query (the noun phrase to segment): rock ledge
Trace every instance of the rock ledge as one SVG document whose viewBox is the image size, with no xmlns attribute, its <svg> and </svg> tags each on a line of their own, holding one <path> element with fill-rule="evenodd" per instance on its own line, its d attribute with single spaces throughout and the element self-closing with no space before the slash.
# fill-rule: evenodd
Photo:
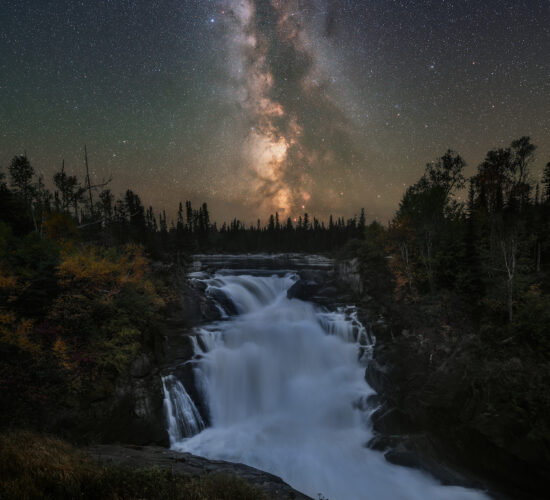
<svg viewBox="0 0 550 500">
<path fill-rule="evenodd" d="M 243 464 L 229 462 L 218 460 L 212 460 L 186 453 L 182 453 L 160 447 L 152 446 L 106 445 L 96 445 L 85 449 L 92 457 L 105 464 L 112 464 L 135 468 L 142 468 L 155 467 L 163 469 L 169 469 L 176 473 L 195 476 L 199 476 L 207 474 L 219 474 L 234 475 L 250 483 L 264 492 L 269 499 L 277 500 L 281 499 L 311 500 L 311 498 L 295 490 L 285 483 L 279 477 Z"/>
</svg>

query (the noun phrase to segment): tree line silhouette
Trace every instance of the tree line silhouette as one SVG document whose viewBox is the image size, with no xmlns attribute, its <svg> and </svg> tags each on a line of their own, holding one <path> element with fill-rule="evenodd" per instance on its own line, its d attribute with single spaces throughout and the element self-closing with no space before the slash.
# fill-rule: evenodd
<svg viewBox="0 0 550 500">
<path fill-rule="evenodd" d="M 365 242 L 360 251 L 364 264 L 381 283 L 390 281 L 379 274 L 384 269 L 390 274 L 393 297 L 414 302 L 449 291 L 466 299 L 476 317 L 492 318 L 488 324 L 501 324 L 504 316 L 510 324 L 516 319 L 516 311 L 525 316 L 527 310 L 547 302 L 550 289 L 550 162 L 545 165 L 540 182 L 533 181 L 531 170 L 536 147 L 527 136 L 512 142 L 510 146 L 489 151 L 473 176 L 467 179 L 464 174 L 466 163 L 460 155 L 450 149 L 434 162 L 428 163 L 422 177 L 407 189 L 390 224 L 386 227 L 374 222 L 366 228 Z M 467 188 L 467 198 L 461 200 Z"/>
<path fill-rule="evenodd" d="M 176 257 L 195 252 L 251 252 L 266 251 L 289 252 L 329 252 L 342 247 L 349 239 L 362 238 L 366 227 L 366 214 L 363 208 L 358 216 L 347 219 L 330 217 L 327 223 L 305 213 L 294 219 L 281 220 L 278 213 L 272 214 L 264 225 L 259 218 L 255 224 L 247 224 L 236 218 L 219 226 L 212 221 L 207 203 L 202 203 L 197 210 L 189 201 L 179 203 L 175 220 L 168 220 L 165 209 L 157 212 L 150 206 L 146 208 L 137 193 L 129 189 L 118 199 L 108 187 L 110 179 L 93 185 L 89 177 L 87 154 L 85 150 L 86 174 L 82 183 L 76 176 L 67 174 L 63 161 L 61 170 L 53 175 L 53 190 L 48 190 L 42 176 L 37 176 L 26 154 L 15 156 L 8 167 L 8 178 L 0 173 L 0 207 L 4 220 L 10 224 L 19 235 L 33 230 L 42 236 L 46 230 L 51 233 L 76 232 L 86 241 L 107 245 L 118 245 L 130 242 L 142 244 L 153 257 Z"/>
</svg>

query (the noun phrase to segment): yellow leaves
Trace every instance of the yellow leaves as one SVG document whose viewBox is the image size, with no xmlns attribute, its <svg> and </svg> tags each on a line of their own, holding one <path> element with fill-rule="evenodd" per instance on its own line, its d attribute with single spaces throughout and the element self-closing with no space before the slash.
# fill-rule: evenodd
<svg viewBox="0 0 550 500">
<path fill-rule="evenodd" d="M 3 311 L 0 310 L 0 328 L 7 325 L 11 325 L 15 323 L 16 319 L 15 315 L 11 312 Z"/>
<path fill-rule="evenodd" d="M 0 301 L 7 303 L 14 301 L 20 294 L 28 285 L 24 283 L 19 281 L 17 277 L 10 273 L 0 266 Z"/>
<path fill-rule="evenodd" d="M 70 370 L 73 366 L 73 363 L 71 363 L 69 353 L 67 346 L 63 340 L 59 336 L 53 345 L 52 350 L 59 363 L 66 369 Z"/>
<path fill-rule="evenodd" d="M 82 292 L 94 295 L 116 295 L 125 284 L 134 284 L 139 288 L 143 286 L 142 282 L 149 269 L 148 261 L 144 255 L 142 248 L 135 245 L 127 245 L 122 254 L 107 251 L 92 247 L 85 248 L 76 253 L 69 253 L 65 255 L 58 269 L 59 282 L 61 286 L 79 288 Z"/>
<path fill-rule="evenodd" d="M 166 306 L 166 300 L 158 293 L 162 293 L 163 290 L 159 291 L 156 285 L 153 281 L 149 280 L 144 280 L 141 285 L 141 290 L 147 294 L 151 303 L 157 309 L 161 309 Z"/>
<path fill-rule="evenodd" d="M 57 286 L 50 287 L 55 295 L 38 319 L 36 328 L 31 320 L 22 319 L 10 305 L 6 297 L 18 298 L 27 285 L 24 276 L 9 272 L 0 265 L 0 343 L 12 345 L 32 354 L 35 360 L 41 359 L 64 369 L 71 389 L 75 394 L 90 388 L 97 381 L 104 381 L 111 389 L 117 374 L 124 373 L 141 349 L 143 339 L 155 331 L 160 311 L 170 299 L 171 288 L 151 274 L 149 262 L 140 246 L 128 245 L 122 249 L 93 246 L 67 245 L 62 242 L 63 249 L 56 270 Z"/>
<path fill-rule="evenodd" d="M 129 244 L 125 248 L 125 254 L 130 260 L 132 265 L 131 269 L 131 273 L 127 276 L 128 282 L 135 284 L 142 280 L 149 271 L 149 263 L 143 252 L 143 248 L 137 245 Z"/>
<path fill-rule="evenodd" d="M 120 280 L 120 271 L 115 263 L 98 255 L 96 249 L 92 248 L 79 253 L 76 253 L 68 256 L 63 260 L 58 269 L 59 280 L 61 286 L 82 285 L 88 284 L 88 286 L 95 288 L 113 288 L 117 286 Z"/>
<path fill-rule="evenodd" d="M 17 285 L 17 279 L 16 277 L 11 275 L 7 275 L 3 272 L 0 269 L 0 289 L 11 289 L 16 287 Z"/>
<path fill-rule="evenodd" d="M 46 236 L 51 239 L 63 243 L 67 249 L 71 247 L 73 241 L 78 237 L 78 230 L 72 217 L 67 214 L 56 212 L 49 215 L 43 225 Z"/>
<path fill-rule="evenodd" d="M 141 336 L 140 331 L 134 328 L 124 327 L 116 331 L 111 339 L 105 341 L 99 344 L 99 352 L 100 366 L 108 369 L 110 368 L 119 373 L 123 372 L 131 361 L 135 358 L 139 350 L 140 346 L 139 340 Z"/>
<path fill-rule="evenodd" d="M 36 355 L 40 353 L 40 346 L 32 341 L 29 337 L 33 330 L 33 320 L 24 319 L 18 320 L 14 314 L 10 312 L 0 311 L 0 338 L 1 342 L 16 346 L 21 349 Z"/>
</svg>

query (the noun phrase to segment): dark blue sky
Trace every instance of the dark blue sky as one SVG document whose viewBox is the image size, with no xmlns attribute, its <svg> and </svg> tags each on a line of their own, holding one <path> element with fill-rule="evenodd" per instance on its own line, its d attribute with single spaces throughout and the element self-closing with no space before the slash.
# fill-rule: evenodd
<svg viewBox="0 0 550 500">
<path fill-rule="evenodd" d="M 527 133 L 539 147 L 535 178 L 550 156 L 550 2 L 530 0 L 447 1 L 257 0 L 104 1 L 90 0 L 84 2 L 4 0 L 0 14 L 0 167 L 5 167 L 13 155 L 26 150 L 34 166 L 49 178 L 65 158 L 68 170 L 82 174 L 82 146 L 86 142 L 96 177 L 113 175 L 115 192 L 131 186 L 146 202 L 172 213 L 179 200 L 208 201 L 218 219 L 238 216 L 252 220 L 276 208 L 292 216 L 305 209 L 322 217 L 330 213 L 351 215 L 364 205 L 372 215 L 385 219 L 392 214 L 406 185 L 420 177 L 425 163 L 453 147 L 465 157 L 472 173 L 486 151 Z"/>
</svg>

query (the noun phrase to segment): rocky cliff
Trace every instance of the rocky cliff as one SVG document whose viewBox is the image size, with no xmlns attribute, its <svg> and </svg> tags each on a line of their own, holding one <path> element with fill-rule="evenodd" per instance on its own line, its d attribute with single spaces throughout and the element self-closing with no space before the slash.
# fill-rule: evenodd
<svg viewBox="0 0 550 500">
<path fill-rule="evenodd" d="M 499 369 L 487 354 L 471 321 L 465 314 L 459 301 L 444 297 L 414 304 L 395 301 L 386 284 L 362 275 L 359 265 L 355 259 L 338 264 L 338 280 L 344 286 L 354 290 L 356 300 L 364 308 L 363 320 L 368 321 L 377 339 L 372 359 L 366 370 L 366 381 L 379 393 L 380 405 L 372 418 L 375 438 L 367 445 L 385 453 L 386 458 L 394 463 L 426 470 L 445 483 L 489 488 L 495 498 L 544 498 L 548 482 L 544 464 L 549 463 L 550 449 L 531 424 L 525 420 L 526 409 L 516 408 L 514 392 L 519 389 L 522 371 L 519 360 L 501 359 Z"/>
</svg>

